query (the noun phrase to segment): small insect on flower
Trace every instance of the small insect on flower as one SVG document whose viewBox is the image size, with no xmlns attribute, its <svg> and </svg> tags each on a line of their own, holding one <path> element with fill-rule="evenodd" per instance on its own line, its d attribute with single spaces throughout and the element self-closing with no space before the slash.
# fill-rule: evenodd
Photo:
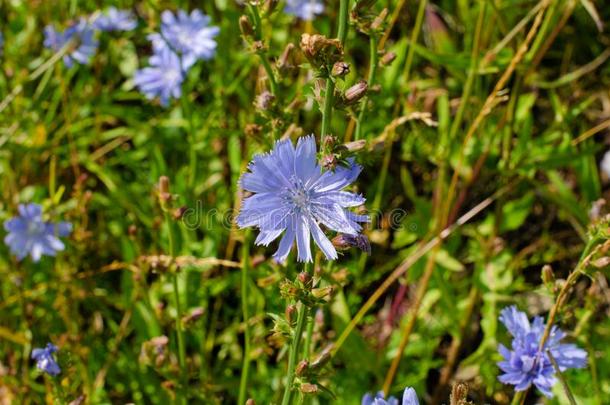
<svg viewBox="0 0 610 405">
<path fill-rule="evenodd" d="M 383 391 L 379 391 L 374 397 L 369 393 L 365 394 L 362 399 L 361 404 L 364 405 L 398 405 L 399 401 L 394 397 L 385 398 Z M 402 400 L 402 405 L 420 405 L 415 391 L 412 387 L 406 387 L 403 393 Z"/>
<path fill-rule="evenodd" d="M 363 205 L 365 200 L 362 196 L 342 190 L 357 178 L 362 168 L 351 159 L 348 160 L 349 167 L 339 166 L 333 171 L 323 171 L 318 164 L 315 137 L 311 135 L 299 139 L 295 148 L 290 140 L 277 141 L 274 148 L 269 154 L 256 155 L 248 167 L 250 172 L 243 174 L 240 181 L 242 189 L 256 194 L 245 199 L 237 219 L 238 226 L 242 228 L 253 226 L 260 228 L 260 233 L 254 243 L 266 246 L 284 233 L 274 257 L 276 261 L 283 262 L 287 257 L 295 239 L 298 251 L 298 261 L 311 262 L 312 258 L 310 243 L 311 235 L 328 260 L 337 259 L 337 251 L 320 227 L 321 223 L 331 230 L 350 235 L 358 235 L 362 228 L 359 222 L 366 222 L 370 219 L 365 215 L 357 215 L 346 208 Z"/>
<path fill-rule="evenodd" d="M 149 59 L 150 66 L 136 71 L 134 77 L 134 83 L 148 99 L 159 98 L 162 106 L 166 107 L 169 103 L 170 99 L 181 97 L 181 86 L 185 76 L 181 66 L 180 60 L 176 54 L 169 49 L 165 48 L 160 50 Z"/>
<path fill-rule="evenodd" d="M 95 36 L 95 31 L 91 24 L 84 18 L 80 18 L 78 21 L 69 27 L 63 32 L 57 31 L 53 26 L 49 25 L 44 28 L 44 46 L 56 52 L 61 50 L 66 46 L 70 46 L 63 58 L 65 66 L 69 68 L 76 62 L 82 64 L 87 64 L 97 50 L 98 42 Z"/>
<path fill-rule="evenodd" d="M 218 35 L 220 31 L 219 27 L 209 25 L 212 19 L 198 10 L 193 10 L 189 15 L 183 10 L 178 10 L 176 15 L 166 9 L 161 16 L 161 32 L 149 35 L 149 39 L 153 42 L 153 48 L 156 54 L 163 49 L 170 49 L 181 57 L 182 67 L 185 70 L 189 69 L 197 60 L 210 60 L 214 55 L 216 50 L 217 44 L 214 38 Z"/>
<path fill-rule="evenodd" d="M 317 0 L 287 0 L 284 12 L 288 14 L 293 15 L 302 20 L 309 21 L 314 19 L 316 15 L 324 13 L 324 5 L 321 1 Z"/>
<path fill-rule="evenodd" d="M 511 351 L 503 345 L 499 345 L 499 352 L 505 359 L 497 364 L 505 374 L 499 376 L 499 380 L 505 384 L 515 385 L 515 391 L 523 391 L 527 389 L 533 384 L 539 389 L 542 394 L 550 398 L 553 396 L 551 390 L 556 381 L 555 370 L 547 352 L 550 352 L 562 372 L 570 368 L 584 368 L 587 364 L 587 353 L 573 344 L 561 344 L 560 341 L 565 337 L 565 333 L 555 326 L 552 327 L 549 337 L 540 351 L 539 346 L 544 333 L 545 325 L 542 317 L 535 317 L 531 325 L 525 313 L 518 310 L 514 305 L 502 310 L 499 318 L 513 337 Z"/>
<path fill-rule="evenodd" d="M 57 352 L 58 348 L 54 345 L 49 342 L 45 348 L 36 348 L 32 351 L 31 358 L 36 361 L 36 365 L 38 369 L 52 376 L 58 375 L 62 371 L 53 356 L 53 353 Z"/>
<path fill-rule="evenodd" d="M 4 240 L 18 260 L 23 260 L 29 253 L 35 262 L 39 261 L 42 255 L 55 256 L 56 252 L 64 250 L 65 246 L 59 238 L 67 236 L 71 233 L 72 225 L 67 222 L 60 222 L 56 224 L 43 221 L 42 216 L 42 207 L 37 204 L 18 205 L 19 216 L 15 217 L 4 222 L 4 228 L 8 233 Z"/>
<path fill-rule="evenodd" d="M 120 10 L 115 7 L 110 7 L 93 21 L 93 27 L 98 30 L 107 32 L 114 31 L 131 31 L 137 27 L 137 21 L 131 11 L 125 10 Z"/>
</svg>

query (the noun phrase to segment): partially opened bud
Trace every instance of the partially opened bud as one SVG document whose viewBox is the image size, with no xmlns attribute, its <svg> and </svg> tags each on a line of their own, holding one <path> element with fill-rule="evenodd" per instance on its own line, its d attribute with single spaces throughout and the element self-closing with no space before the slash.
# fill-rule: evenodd
<svg viewBox="0 0 610 405">
<path fill-rule="evenodd" d="M 383 66 L 388 66 L 395 60 L 397 56 L 395 52 L 387 52 L 382 56 L 380 60 L 380 64 Z"/>
<path fill-rule="evenodd" d="M 350 70 L 349 65 L 343 61 L 339 61 L 334 64 L 332 69 L 331 71 L 331 75 L 335 77 L 342 77 L 348 74 Z"/>
</svg>

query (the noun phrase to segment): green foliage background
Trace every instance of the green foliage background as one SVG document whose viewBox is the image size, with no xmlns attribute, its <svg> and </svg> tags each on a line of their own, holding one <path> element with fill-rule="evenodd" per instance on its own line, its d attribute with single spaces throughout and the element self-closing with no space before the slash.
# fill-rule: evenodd
<svg viewBox="0 0 610 405">
<path fill-rule="evenodd" d="M 263 17 L 262 36 L 266 49 L 262 56 L 273 65 L 280 87 L 270 108 L 263 110 L 254 101 L 269 86 L 260 59 L 241 38 L 238 19 L 247 10 L 234 1 L 0 1 L 0 28 L 6 40 L 0 63 L 0 187 L 0 221 L 15 216 L 17 203 L 40 202 L 51 220 L 65 219 L 75 224 L 65 252 L 53 259 L 15 261 L 4 244 L 0 245 L 0 397 L 14 403 L 51 403 L 59 388 L 38 373 L 29 357 L 32 349 L 52 341 L 60 347 L 61 387 L 69 401 L 84 393 L 89 403 L 167 403 L 173 400 L 178 377 L 174 330 L 176 308 L 170 279 L 164 266 L 151 266 L 155 256 L 168 254 L 168 228 L 157 200 L 156 184 L 160 176 L 169 175 L 175 207 L 189 207 L 189 226 L 173 221 L 177 255 L 203 259 L 181 267 L 178 278 L 181 304 L 185 313 L 201 306 L 205 316 L 186 326 L 190 403 L 236 403 L 242 365 L 244 330 L 241 303 L 245 299 L 250 311 L 252 365 L 247 394 L 259 403 L 279 403 L 286 369 L 285 344 L 274 345 L 272 314 L 283 315 L 287 302 L 280 296 L 279 282 L 301 271 L 293 256 L 285 267 L 270 261 L 273 248 L 252 247 L 252 235 L 234 228 L 232 220 L 239 201 L 238 179 L 254 153 L 267 151 L 281 135 L 320 134 L 321 117 L 312 70 L 295 48 L 296 68 L 283 72 L 274 66 L 288 42 L 297 46 L 304 31 L 333 37 L 337 27 L 338 1 L 326 2 L 326 12 L 309 24 L 278 11 Z M 384 50 L 397 53 L 391 66 L 379 66 L 361 129 L 367 144 L 355 156 L 365 169 L 355 185 L 378 220 L 367 233 L 373 244 L 370 258 L 350 249 L 332 266 L 317 257 L 316 270 L 324 284 L 336 287 L 331 302 L 318 313 L 314 336 L 315 354 L 330 344 L 392 270 L 447 225 L 492 194 L 496 200 L 419 261 L 377 301 L 319 379 L 335 396 L 306 397 L 310 403 L 358 403 L 364 391 L 378 392 L 397 350 L 427 264 L 434 267 L 412 333 L 390 391 L 398 396 L 406 385 L 415 387 L 423 402 L 447 398 L 449 382 L 467 381 L 472 402 L 507 404 L 514 390 L 497 382 L 497 345 L 510 339 L 497 317 L 501 308 L 514 303 L 531 315 L 546 315 L 554 300 L 552 287 L 541 282 L 542 265 L 551 265 L 558 280 L 564 279 L 577 263 L 587 238 L 592 204 L 608 191 L 597 165 L 607 148 L 610 111 L 609 35 L 595 25 L 610 18 L 610 9 L 600 1 L 439 0 L 429 3 L 417 41 L 412 42 L 419 2 L 386 0 L 371 5 L 371 15 L 390 10 L 383 29 L 402 5 Z M 144 99 L 132 84 L 134 70 L 145 65 L 151 51 L 146 35 L 158 29 L 160 10 L 179 8 L 203 10 L 220 29 L 216 58 L 195 65 L 183 87 L 185 96 L 165 109 Z M 565 373 L 578 404 L 601 404 L 610 402 L 609 331 L 607 273 L 601 268 L 579 280 L 557 321 L 590 356 L 589 368 Z M 100 48 L 90 64 L 66 69 L 61 61 L 44 67 L 53 54 L 42 47 L 44 25 L 63 27 L 72 19 L 112 5 L 135 10 L 141 22 L 134 32 L 100 35 Z M 339 93 L 369 74 L 369 38 L 351 23 L 344 51 L 351 72 L 337 83 Z M 334 111 L 330 132 L 341 142 L 353 140 L 353 126 L 361 105 Z M 517 56 L 540 9 L 540 26 L 489 110 L 477 121 L 486 99 Z M 159 335 L 169 336 L 167 359 L 158 366 L 144 360 L 142 344 Z M 447 384 L 439 385 L 440 373 L 455 342 L 458 347 Z M 241 294 L 239 263 L 249 262 L 248 295 Z M 552 403 L 568 403 L 559 383 Z M 427 119 L 393 120 L 429 112 Z M 539 395 L 532 389 L 526 401 L 533 403 Z"/>
</svg>

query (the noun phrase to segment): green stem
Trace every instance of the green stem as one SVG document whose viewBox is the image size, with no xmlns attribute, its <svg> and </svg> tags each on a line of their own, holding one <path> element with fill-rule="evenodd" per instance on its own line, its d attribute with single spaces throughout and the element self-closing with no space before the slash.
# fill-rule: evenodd
<svg viewBox="0 0 610 405">
<path fill-rule="evenodd" d="M 244 404 L 246 400 L 250 363 L 250 348 L 251 334 L 249 326 L 249 311 L 247 299 L 248 297 L 247 289 L 248 283 L 249 238 L 249 232 L 247 232 L 242 247 L 241 293 L 241 299 L 244 324 L 244 347 L 242 371 L 240 380 L 239 397 L 239 405 Z"/>
<path fill-rule="evenodd" d="M 378 64 L 377 38 L 376 33 L 372 33 L 370 37 L 369 45 L 370 51 L 370 64 L 368 78 L 368 85 L 370 89 L 375 81 L 376 72 Z M 369 97 L 365 96 L 361 104 L 361 109 L 357 120 L 355 134 L 355 140 L 359 140 L 361 138 L 361 134 L 362 130 L 361 125 L 364 120 L 365 113 L 367 108 Z"/>
<path fill-rule="evenodd" d="M 415 25 L 411 33 L 410 43 L 405 66 L 404 75 L 404 81 L 408 89 L 408 83 L 410 78 L 410 74 L 413 60 L 415 48 L 418 38 L 423 22 L 425 13 L 425 9 L 427 4 L 427 0 L 420 0 L 419 7 L 417 13 Z"/>
<path fill-rule="evenodd" d="M 321 140 L 328 134 L 332 117 L 332 113 L 334 97 L 335 84 L 330 75 L 326 80 L 326 87 L 324 104 L 322 116 Z M 340 0 L 339 23 L 337 37 L 343 46 L 347 35 L 348 21 L 348 14 L 349 0 Z M 330 67 L 327 67 L 327 71 L 330 71 Z"/>
<path fill-rule="evenodd" d="M 187 403 L 188 388 L 188 377 L 186 367 L 186 361 L 184 339 L 182 324 L 182 311 L 180 303 L 178 283 L 178 276 L 173 261 L 175 257 L 175 245 L 173 224 L 168 210 L 165 210 L 165 218 L 168 229 L 169 253 L 172 260 L 172 264 L 170 270 L 172 278 L 173 290 L 177 315 L 176 313 L 175 325 L 178 343 L 178 355 L 181 378 L 181 387 L 180 392 L 181 394 L 180 403 L 185 404 Z"/>
<path fill-rule="evenodd" d="M 269 80 L 271 93 L 274 95 L 277 95 L 278 88 L 276 79 L 270 64 L 266 56 L 267 56 L 265 51 L 259 51 L 257 53 L 265 70 Z M 258 41 L 262 41 L 262 21 L 259 13 L 257 7 L 252 4 L 248 3 L 247 5 L 254 25 L 254 38 Z"/>
<path fill-rule="evenodd" d="M 183 117 L 187 120 L 188 124 L 188 128 L 187 133 L 190 145 L 189 150 L 189 168 L 187 181 L 187 185 L 190 190 L 194 183 L 197 167 L 197 156 L 195 144 L 196 143 L 193 116 L 192 111 L 189 106 L 189 103 L 186 92 L 183 92 L 181 99 Z"/>
<path fill-rule="evenodd" d="M 312 341 L 314 325 L 315 311 L 312 311 L 312 315 L 307 317 L 306 333 L 303 351 L 303 355 L 305 360 L 309 361 L 311 354 L 312 345 Z"/>
<path fill-rule="evenodd" d="M 302 302 L 300 304 L 297 317 L 297 323 L 290 346 L 289 360 L 287 374 L 287 378 L 282 403 L 282 405 L 288 405 L 291 403 L 292 393 L 292 387 L 295 374 L 296 363 L 301 339 L 307 316 L 308 308 Z"/>
<path fill-rule="evenodd" d="M 335 82 L 329 77 L 326 82 L 326 87 L 324 104 L 322 116 L 321 139 L 322 141 L 326 134 L 327 135 L 332 117 L 332 109 L 334 96 Z"/>
</svg>

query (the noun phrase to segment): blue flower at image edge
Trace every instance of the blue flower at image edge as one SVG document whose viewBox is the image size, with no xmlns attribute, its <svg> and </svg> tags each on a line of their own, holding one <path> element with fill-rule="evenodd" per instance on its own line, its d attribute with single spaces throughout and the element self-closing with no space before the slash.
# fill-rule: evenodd
<svg viewBox="0 0 610 405">
<path fill-rule="evenodd" d="M 38 369 L 52 376 L 58 375 L 62 371 L 53 356 L 53 353 L 57 352 L 58 348 L 54 345 L 49 342 L 45 348 L 36 348 L 32 351 L 31 358 L 36 361 L 36 365 Z"/>
<path fill-rule="evenodd" d="M 315 16 L 324 12 L 324 7 L 323 3 L 318 0 L 287 0 L 284 12 L 288 14 L 293 15 L 301 19 L 306 21 L 313 20 Z"/>
<path fill-rule="evenodd" d="M 269 154 L 255 156 L 247 168 L 251 171 L 242 175 L 240 182 L 242 189 L 256 194 L 244 199 L 237 221 L 239 228 L 256 226 L 260 231 L 255 244 L 267 246 L 284 232 L 274 257 L 276 261 L 283 262 L 288 256 L 293 243 L 296 239 L 299 261 L 312 262 L 310 242 L 311 235 L 328 260 L 337 259 L 337 251 L 320 227 L 320 223 L 332 230 L 351 235 L 357 235 L 362 228 L 359 222 L 368 222 L 368 215 L 358 215 L 345 208 L 361 206 L 366 200 L 360 195 L 341 190 L 351 184 L 359 175 L 361 168 L 350 158 L 348 167 L 339 166 L 333 171 L 322 171 L 317 161 L 316 143 L 313 134 L 299 139 L 295 148 L 290 140 L 277 141 L 274 148 Z"/>
<path fill-rule="evenodd" d="M 114 31 L 131 31 L 137 27 L 137 21 L 131 11 L 123 10 L 119 10 L 115 7 L 111 7 L 96 18 L 93 22 L 93 27 L 98 30 L 107 32 Z"/>
<path fill-rule="evenodd" d="M 56 224 L 43 221 L 42 216 L 42 207 L 37 204 L 30 204 L 24 205 L 22 204 L 18 206 L 19 216 L 15 217 L 4 222 L 4 228 L 8 233 L 4 239 L 13 254 L 20 260 L 24 259 L 29 253 L 35 262 L 39 261 L 42 255 L 55 256 L 56 252 L 64 250 L 65 247 L 63 243 L 58 237 L 64 237 L 70 235 L 73 226 L 67 222 L 60 222 Z"/>
<path fill-rule="evenodd" d="M 361 405 L 398 405 L 399 401 L 394 397 L 385 398 L 383 391 L 379 391 L 374 397 L 369 393 L 365 394 L 362 399 Z M 419 405 L 418 397 L 415 390 L 410 387 L 406 387 L 403 393 L 402 400 L 402 405 Z"/>
<path fill-rule="evenodd" d="M 167 106 L 171 98 L 179 98 L 181 95 L 181 86 L 185 76 L 181 66 L 180 60 L 176 54 L 169 49 L 165 48 L 160 50 L 151 57 L 149 61 L 151 66 L 136 71 L 134 77 L 134 83 L 148 99 L 159 98 L 162 106 Z"/>
<path fill-rule="evenodd" d="M 217 44 L 214 38 L 218 35 L 220 31 L 219 27 L 209 25 L 211 21 L 210 17 L 204 14 L 199 10 L 193 10 L 189 15 L 183 10 L 178 10 L 176 15 L 167 10 L 162 13 L 161 18 L 162 21 L 160 33 L 151 34 L 148 38 L 152 41 L 154 53 L 157 53 L 168 48 L 179 55 L 182 59 L 182 66 L 183 70 L 187 70 L 198 60 L 210 60 L 215 54 Z"/>
<path fill-rule="evenodd" d="M 505 360 L 497 364 L 504 373 L 498 377 L 501 383 L 515 385 L 515 391 L 523 391 L 527 389 L 533 384 L 539 389 L 541 393 L 549 398 L 553 396 L 551 390 L 556 381 L 555 370 L 547 352 L 549 350 L 558 365 L 561 372 L 571 368 L 584 368 L 587 364 L 587 353 L 573 344 L 563 344 L 559 342 L 565 337 L 565 333 L 555 326 L 552 327 L 551 332 L 541 351 L 539 348 L 540 342 L 544 333 L 545 325 L 542 317 L 535 317 L 531 325 L 526 314 L 518 310 L 514 305 L 502 310 L 499 318 L 513 337 L 511 350 L 502 345 L 499 346 L 499 351 Z"/>
<path fill-rule="evenodd" d="M 86 65 L 97 50 L 98 42 L 95 36 L 95 31 L 90 23 L 84 18 L 80 18 L 78 21 L 69 27 L 63 32 L 57 31 L 53 26 L 49 25 L 44 28 L 44 46 L 56 52 L 62 50 L 66 45 L 72 41 L 74 43 L 73 48 L 69 49 L 63 58 L 66 67 L 71 67 L 75 62 Z"/>
</svg>

